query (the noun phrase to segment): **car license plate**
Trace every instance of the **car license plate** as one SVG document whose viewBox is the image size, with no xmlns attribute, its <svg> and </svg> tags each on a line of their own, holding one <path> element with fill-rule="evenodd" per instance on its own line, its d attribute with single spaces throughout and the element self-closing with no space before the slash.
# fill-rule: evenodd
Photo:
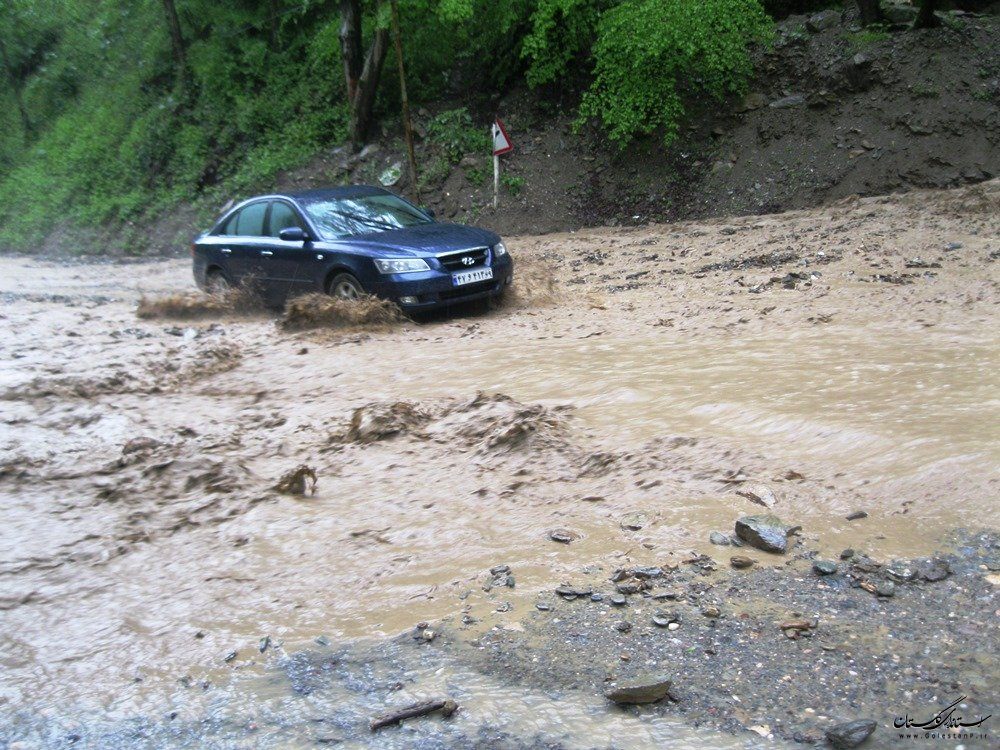
<svg viewBox="0 0 1000 750">
<path fill-rule="evenodd" d="M 493 279 L 493 272 L 492 268 L 485 268 L 476 270 L 456 273 L 452 274 L 453 286 L 457 286 Z"/>
</svg>

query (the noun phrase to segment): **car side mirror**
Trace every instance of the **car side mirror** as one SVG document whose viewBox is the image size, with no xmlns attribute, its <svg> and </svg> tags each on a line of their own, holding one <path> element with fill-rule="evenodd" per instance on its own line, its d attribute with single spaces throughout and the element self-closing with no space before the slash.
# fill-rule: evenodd
<svg viewBox="0 0 1000 750">
<path fill-rule="evenodd" d="M 287 227 L 279 231 L 279 240 L 290 242 L 304 242 L 309 240 L 309 236 L 306 231 L 299 227 Z"/>
<path fill-rule="evenodd" d="M 426 214 L 432 219 L 436 219 L 436 215 L 434 210 L 428 207 L 421 207 L 421 210 Z"/>
</svg>

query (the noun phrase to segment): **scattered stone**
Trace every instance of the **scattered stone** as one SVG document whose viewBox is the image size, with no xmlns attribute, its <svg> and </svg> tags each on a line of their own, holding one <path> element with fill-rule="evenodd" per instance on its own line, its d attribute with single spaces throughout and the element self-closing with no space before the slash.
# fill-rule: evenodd
<svg viewBox="0 0 1000 750">
<path fill-rule="evenodd" d="M 604 598 L 603 594 L 595 592 L 590 595 L 590 600 L 593 602 L 601 602 Z"/>
<path fill-rule="evenodd" d="M 776 516 L 768 514 L 767 515 L 747 516 L 740 518 L 735 525 L 735 530 L 738 537 L 752 546 L 767 552 L 784 553 L 787 549 L 787 541 L 788 527 Z"/>
<path fill-rule="evenodd" d="M 550 611 L 551 607 L 549 603 L 543 602 L 539 602 L 535 605 L 537 610 L 542 611 Z"/>
<path fill-rule="evenodd" d="M 930 582 L 937 582 L 945 579 L 950 573 L 950 567 L 946 561 L 935 558 L 929 561 L 925 564 L 921 564 L 918 569 L 918 576 L 924 580 Z"/>
<path fill-rule="evenodd" d="M 875 730 L 877 723 L 873 720 L 863 719 L 836 725 L 826 731 L 826 737 L 830 744 L 838 750 L 857 747 L 867 740 Z"/>
<path fill-rule="evenodd" d="M 846 516 L 846 521 L 851 521 L 863 519 L 868 517 L 868 513 L 864 511 L 855 511 Z"/>
<path fill-rule="evenodd" d="M 721 611 L 719 607 L 712 605 L 704 608 L 701 612 L 702 615 L 709 618 L 717 618 L 721 616 Z"/>
<path fill-rule="evenodd" d="M 398 183 L 402 174 L 402 163 L 397 161 L 387 168 L 379 175 L 379 183 L 386 187 L 389 187 Z"/>
<path fill-rule="evenodd" d="M 776 502 L 776 498 L 772 490 L 765 485 L 757 483 L 746 483 L 736 490 L 737 494 L 749 500 L 754 503 L 769 509 L 773 507 Z"/>
<path fill-rule="evenodd" d="M 745 97 L 738 111 L 743 112 L 751 111 L 759 109 L 765 105 L 767 101 L 763 94 L 759 92 L 750 92 Z"/>
<path fill-rule="evenodd" d="M 808 30 L 814 33 L 818 33 L 830 28 L 832 28 L 840 23 L 841 15 L 838 11 L 832 10 L 824 10 L 809 17 L 806 22 L 806 26 Z"/>
<path fill-rule="evenodd" d="M 664 573 L 663 569 L 659 567 L 640 567 L 634 569 L 632 572 L 633 576 L 640 579 L 649 579 L 662 577 Z"/>
<path fill-rule="evenodd" d="M 589 596 L 592 592 L 589 590 L 584 591 L 568 585 L 561 585 L 555 589 L 555 593 L 564 599 L 570 601 L 582 596 Z"/>
<path fill-rule="evenodd" d="M 895 593 L 896 584 L 890 581 L 884 581 L 877 584 L 875 592 L 877 596 L 886 598 L 893 597 Z"/>
<path fill-rule="evenodd" d="M 855 554 L 855 550 L 852 548 L 848 548 L 843 550 L 840 554 L 840 559 L 845 560 L 852 558 Z"/>
<path fill-rule="evenodd" d="M 752 567 L 755 563 L 755 562 L 752 558 L 740 555 L 730 557 L 730 563 L 733 568 L 740 569 L 744 569 Z"/>
<path fill-rule="evenodd" d="M 772 101 L 769 105 L 769 107 L 775 109 L 780 109 L 791 108 L 803 105 L 806 103 L 805 95 L 800 94 L 794 94 Z"/>
<path fill-rule="evenodd" d="M 616 630 L 623 633 L 627 633 L 631 631 L 633 626 L 630 622 L 626 621 L 620 621 L 614 625 Z"/>
<path fill-rule="evenodd" d="M 905 5 L 894 3 L 884 3 L 882 6 L 882 13 L 885 18 L 890 24 L 911 26 L 918 14 L 918 9 L 911 5 Z"/>
<path fill-rule="evenodd" d="M 609 599 L 612 605 L 621 607 L 626 605 L 627 601 L 626 597 L 621 594 L 615 594 Z"/>
<path fill-rule="evenodd" d="M 580 535 L 570 530 L 560 528 L 549 531 L 549 539 L 556 542 L 567 544 L 580 538 Z"/>
<path fill-rule="evenodd" d="M 816 560 L 813 564 L 813 569 L 819 576 L 826 576 L 835 574 L 838 569 L 835 562 L 824 560 Z"/>
<path fill-rule="evenodd" d="M 653 703 L 663 699 L 669 695 L 670 689 L 672 683 L 670 679 L 663 677 L 642 677 L 637 679 L 621 682 L 615 687 L 607 691 L 605 695 L 608 699 L 620 705 L 643 704 Z"/>
<path fill-rule="evenodd" d="M 227 654 L 224 658 L 224 663 L 229 663 L 236 659 L 239 651 L 233 650 Z"/>
<path fill-rule="evenodd" d="M 953 251 L 958 250 L 963 248 L 963 243 L 959 242 L 948 242 L 944 247 L 944 251 Z"/>
<path fill-rule="evenodd" d="M 709 538 L 710 543 L 721 546 L 729 546 L 731 543 L 729 536 L 719 531 L 711 531 Z"/>
<path fill-rule="evenodd" d="M 641 512 L 631 512 L 622 517 L 620 524 L 622 529 L 630 531 L 638 531 L 645 527 L 649 522 L 646 514 Z"/>
</svg>

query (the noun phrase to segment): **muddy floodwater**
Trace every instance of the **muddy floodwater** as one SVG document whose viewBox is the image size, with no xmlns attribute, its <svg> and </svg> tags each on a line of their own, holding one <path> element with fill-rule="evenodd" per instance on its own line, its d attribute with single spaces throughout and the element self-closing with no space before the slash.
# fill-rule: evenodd
<svg viewBox="0 0 1000 750">
<path fill-rule="evenodd" d="M 220 746 L 310 746 L 322 740 L 309 723 L 336 714 L 338 747 L 368 746 L 360 727 L 387 705 L 447 692 L 464 707 L 439 746 L 431 735 L 379 734 L 379 747 L 462 746 L 459 737 L 479 736 L 483 747 L 532 747 L 548 738 L 564 747 L 746 747 L 788 740 L 762 719 L 737 718 L 744 731 L 662 713 L 615 712 L 601 695 L 524 678 L 515 684 L 442 653 L 417 658 L 388 644 L 423 620 L 471 648 L 492 633 L 517 633 L 560 583 L 625 566 L 682 567 L 702 554 L 724 570 L 736 548 L 708 543 L 712 531 L 729 535 L 741 515 L 771 512 L 800 529 L 789 557 L 740 548 L 762 568 L 786 566 L 796 551 L 835 559 L 848 546 L 882 561 L 946 552 L 955 529 L 995 529 L 1000 487 L 1000 329 L 998 324 L 996 187 L 934 196 L 852 202 L 826 210 L 716 222 L 514 239 L 519 292 L 497 311 L 464 310 L 400 325 L 283 332 L 274 313 L 142 319 L 134 314 L 139 296 L 169 295 L 191 287 L 187 262 L 69 263 L 0 258 L 0 508 L 0 724 L 0 741 L 59 747 L 73 732 L 91 745 L 140 746 L 125 728 L 141 725 L 149 743 L 199 747 L 198 721 L 236 728 Z M 296 702 L 294 665 L 318 640 L 338 654 L 339 683 L 303 704 Z M 305 463 L 318 476 L 314 493 L 290 496 L 275 489 L 283 474 Z M 490 585 L 498 565 L 510 566 L 517 583 Z M 488 724 L 500 741 L 475 733 Z M 188 728 L 169 736 L 170 720 Z"/>
</svg>

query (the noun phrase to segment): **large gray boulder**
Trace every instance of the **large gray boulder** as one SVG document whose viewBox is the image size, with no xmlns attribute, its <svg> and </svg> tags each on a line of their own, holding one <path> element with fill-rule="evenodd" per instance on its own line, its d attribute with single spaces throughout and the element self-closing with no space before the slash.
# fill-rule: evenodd
<svg viewBox="0 0 1000 750">
<path fill-rule="evenodd" d="M 787 536 L 790 528 L 777 516 L 770 514 L 744 516 L 735 523 L 735 531 L 737 536 L 746 543 L 760 550 L 777 553 L 784 553 L 787 549 Z"/>
<path fill-rule="evenodd" d="M 625 705 L 654 703 L 668 696 L 672 681 L 668 678 L 661 676 L 645 676 L 631 680 L 619 682 L 616 687 L 606 691 L 605 696 L 617 704 Z"/>
</svg>

